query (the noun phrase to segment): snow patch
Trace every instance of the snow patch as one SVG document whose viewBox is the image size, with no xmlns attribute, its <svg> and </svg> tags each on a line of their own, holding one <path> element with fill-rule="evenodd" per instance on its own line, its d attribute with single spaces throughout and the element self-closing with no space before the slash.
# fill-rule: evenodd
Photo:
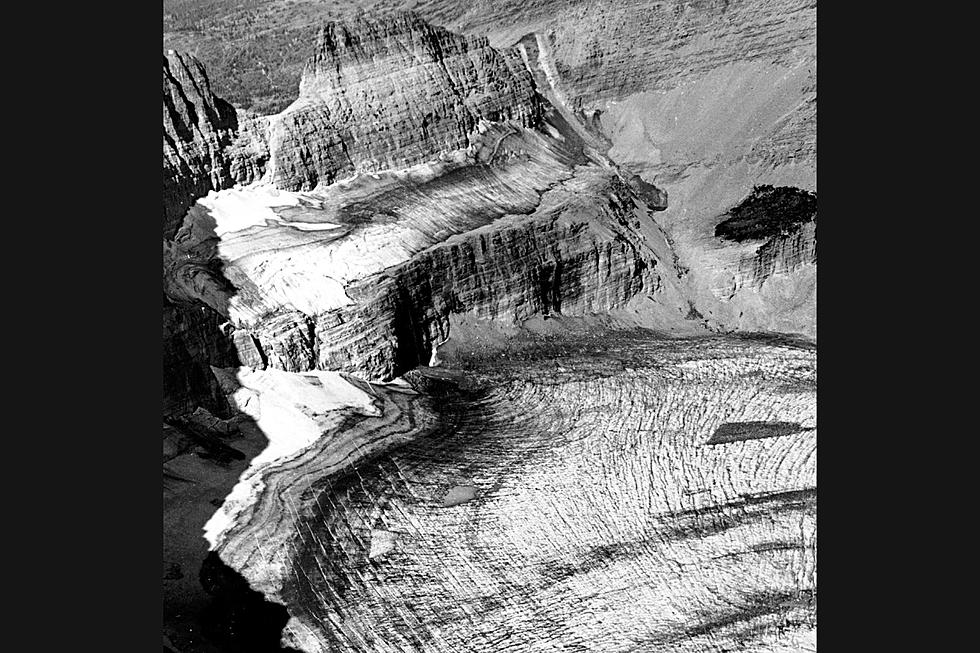
<svg viewBox="0 0 980 653">
<path fill-rule="evenodd" d="M 374 396 L 350 383 L 339 372 L 325 371 L 295 373 L 276 370 L 255 370 L 243 367 L 236 370 L 216 370 L 216 374 L 230 377 L 233 373 L 239 386 L 230 397 L 232 404 L 252 418 L 268 440 L 267 448 L 253 459 L 219 509 L 204 526 L 204 536 L 213 550 L 240 513 L 265 488 L 260 476 L 263 469 L 281 460 L 295 456 L 337 426 L 349 411 L 371 416 L 380 416 L 381 412 L 374 404 Z"/>
<path fill-rule="evenodd" d="M 337 229 L 340 225 L 323 222 L 294 222 L 285 220 L 272 209 L 277 208 L 296 207 L 309 202 L 303 194 L 280 190 L 268 185 L 260 184 L 217 191 L 210 191 L 206 197 L 199 199 L 198 203 L 206 208 L 216 223 L 215 232 L 218 237 L 257 226 L 265 226 L 272 223 L 305 231 L 319 231 Z"/>
</svg>

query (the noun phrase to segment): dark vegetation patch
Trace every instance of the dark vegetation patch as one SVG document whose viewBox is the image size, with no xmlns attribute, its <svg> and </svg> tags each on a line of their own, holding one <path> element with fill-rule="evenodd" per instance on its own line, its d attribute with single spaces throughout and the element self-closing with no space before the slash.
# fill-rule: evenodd
<svg viewBox="0 0 980 653">
<path fill-rule="evenodd" d="M 789 233 L 797 226 L 814 220 L 817 212 L 817 198 L 816 193 L 793 187 L 774 187 L 770 185 L 755 186 L 748 197 L 728 212 L 728 218 L 717 225 L 714 236 L 738 242 L 749 240 L 769 238 L 776 235 Z"/>
<path fill-rule="evenodd" d="M 777 437 L 812 430 L 808 427 L 802 427 L 799 423 L 774 421 L 746 421 L 721 424 L 706 444 L 711 445 L 747 440 Z"/>
</svg>

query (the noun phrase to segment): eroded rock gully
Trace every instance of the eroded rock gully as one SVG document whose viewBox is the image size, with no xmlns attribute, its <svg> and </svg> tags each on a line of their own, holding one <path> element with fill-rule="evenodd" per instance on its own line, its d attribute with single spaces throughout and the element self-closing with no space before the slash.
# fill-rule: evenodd
<svg viewBox="0 0 980 653">
<path fill-rule="evenodd" d="M 760 329 L 813 335 L 816 262 L 814 4 L 805 2 L 558 3 L 533 0 L 520 3 L 416 3 L 418 14 L 391 13 L 327 23 L 319 29 L 294 100 L 274 116 L 249 115 L 218 98 L 200 61 L 173 51 L 164 60 L 164 410 L 166 648 L 176 651 L 254 650 L 254 641 L 301 651 L 426 652 L 575 649 L 608 651 L 801 650 L 816 647 L 816 350 L 808 338 L 708 334 Z M 756 201 L 764 183 L 806 203 L 808 214 Z M 739 237 L 724 222 L 752 212 Z M 210 550 L 202 578 L 215 599 L 209 601 L 195 575 Z"/>
</svg>

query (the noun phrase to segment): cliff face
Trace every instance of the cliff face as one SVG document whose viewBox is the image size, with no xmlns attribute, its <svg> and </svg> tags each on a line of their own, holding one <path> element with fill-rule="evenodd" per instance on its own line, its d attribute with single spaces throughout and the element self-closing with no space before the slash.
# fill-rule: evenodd
<svg viewBox="0 0 980 653">
<path fill-rule="evenodd" d="M 791 274 L 806 265 L 817 263 L 816 232 L 817 227 L 815 219 L 769 238 L 758 248 L 754 256 L 742 259 L 740 270 L 744 279 L 755 286 L 760 286 L 773 276 L 779 274 Z"/>
<path fill-rule="evenodd" d="M 666 90 L 699 78 L 719 67 L 735 61 L 765 60 L 769 63 L 791 62 L 799 58 L 802 50 L 815 44 L 816 1 L 810 0 L 748 0 L 650 1 L 635 3 L 601 0 L 596 2 L 580 3 L 568 10 L 566 19 L 549 23 L 545 34 L 560 82 L 573 103 L 587 105 L 601 101 L 621 99 L 639 92 Z"/>
<path fill-rule="evenodd" d="M 659 296 L 677 312 L 686 307 L 676 294 L 662 293 L 663 277 L 676 278 L 672 254 L 663 238 L 656 247 L 648 243 L 641 230 L 657 228 L 644 197 L 658 203 L 663 198 L 647 185 L 623 177 L 614 169 L 593 164 L 576 165 L 576 155 L 561 141 L 531 130 L 495 127 L 473 136 L 474 157 L 433 170 L 423 166 L 411 171 L 303 194 L 279 193 L 264 199 L 272 206 L 261 223 L 241 222 L 230 201 L 240 199 L 255 206 L 262 197 L 259 191 L 227 191 L 204 200 L 190 212 L 167 257 L 167 286 L 172 296 L 204 303 L 228 318 L 236 329 L 233 339 L 243 364 L 298 372 L 313 369 L 345 370 L 366 378 L 388 379 L 431 360 L 436 346 L 448 338 L 451 315 L 466 315 L 518 323 L 536 315 L 583 315 L 623 308 L 640 297 Z"/>
<path fill-rule="evenodd" d="M 543 111 L 529 75 L 516 52 L 502 53 L 490 47 L 486 38 L 470 38 L 427 24 L 413 14 L 397 14 L 389 19 L 375 21 L 359 20 L 349 24 L 330 23 L 320 30 L 318 43 L 300 81 L 300 98 L 276 118 L 271 134 L 271 179 L 277 187 L 291 190 L 308 189 L 356 171 L 401 167 L 419 162 L 438 154 L 467 147 L 468 137 L 480 121 L 513 121 L 526 126 L 536 123 Z"/>
<path fill-rule="evenodd" d="M 631 81 L 618 86 L 599 75 L 611 55 L 610 73 L 630 63 L 609 53 L 592 61 L 584 53 L 575 65 L 569 40 L 558 36 L 550 56 L 557 70 L 557 86 L 573 98 L 582 98 L 583 110 L 596 116 L 611 144 L 607 156 L 668 192 L 671 205 L 658 218 L 670 235 L 681 265 L 688 269 L 685 292 L 712 328 L 723 330 L 767 330 L 816 335 L 815 313 L 816 291 L 815 258 L 802 249 L 780 255 L 775 242 L 760 252 L 759 270 L 754 269 L 759 240 L 751 246 L 715 236 L 720 217 L 747 199 L 758 186 L 791 187 L 804 194 L 816 192 L 816 6 L 809 2 L 756 0 L 752 2 L 664 4 L 649 16 L 659 15 L 663 24 L 655 25 L 638 15 L 635 26 L 615 21 L 621 39 L 644 23 L 652 30 L 641 38 L 640 50 L 657 47 L 648 62 L 658 62 L 660 73 L 631 91 Z M 792 213 L 774 205 L 765 210 L 769 220 L 780 220 Z M 637 63 L 636 78 L 644 79 L 646 63 Z"/>
<path fill-rule="evenodd" d="M 241 117 L 231 105 L 214 95 L 206 72 L 202 64 L 192 56 L 171 51 L 163 59 L 163 238 L 172 237 L 187 210 L 197 198 L 206 195 L 209 190 L 226 188 L 236 183 L 248 183 L 260 177 L 267 155 L 262 119 Z"/>
<path fill-rule="evenodd" d="M 541 131 L 526 127 L 542 124 L 546 107 L 518 50 L 497 51 L 483 38 L 468 37 L 430 26 L 411 13 L 323 26 L 303 77 L 298 100 L 279 115 L 245 120 L 214 94 L 202 65 L 192 58 L 172 52 L 165 61 L 165 228 L 164 261 L 167 413 L 193 409 L 195 395 L 211 410 L 222 411 L 208 366 L 244 365 L 293 371 L 342 369 L 372 378 L 390 378 L 432 358 L 435 346 L 448 336 L 450 316 L 462 314 L 519 321 L 541 314 L 577 315 L 619 308 L 661 286 L 658 257 L 665 256 L 668 274 L 677 276 L 666 240 L 648 246 L 637 228 L 667 201 L 657 187 L 586 156 L 581 134 L 553 109 Z M 401 166 L 409 168 L 330 185 L 336 176 Z M 169 221 L 189 206 L 181 230 Z M 254 189 L 228 188 L 262 178 Z"/>
<path fill-rule="evenodd" d="M 596 175 L 586 186 L 594 198 L 566 208 L 568 214 L 545 210 L 473 231 L 430 249 L 380 278 L 370 278 L 351 285 L 347 291 L 356 304 L 320 317 L 315 328 L 319 368 L 366 371 L 374 378 L 388 378 L 430 361 L 437 345 L 449 338 L 451 315 L 463 314 L 518 323 L 539 314 L 573 316 L 607 312 L 624 306 L 642 293 L 657 294 L 661 284 L 657 255 L 644 246 L 629 222 L 648 218 L 635 205 L 629 189 L 618 178 Z"/>
<path fill-rule="evenodd" d="M 191 412 L 200 405 L 215 413 L 222 414 L 227 407 L 209 365 L 226 366 L 238 364 L 235 351 L 221 326 L 226 321 L 209 307 L 177 304 L 164 296 L 163 303 L 163 417 L 167 418 Z"/>
<path fill-rule="evenodd" d="M 485 38 L 466 37 L 425 23 L 414 14 L 405 13 L 374 21 L 358 20 L 350 24 L 329 23 L 320 30 L 316 46 L 302 76 L 299 99 L 279 115 L 264 117 L 243 115 L 212 92 L 210 80 L 201 63 L 193 57 L 171 51 L 164 59 L 164 238 L 172 237 L 188 208 L 207 193 L 258 180 L 269 169 L 268 180 L 278 188 L 292 190 L 309 189 L 355 172 L 407 166 L 468 146 L 468 137 L 481 121 L 511 121 L 528 127 L 539 120 L 544 110 L 530 76 L 516 51 L 495 51 Z"/>
<path fill-rule="evenodd" d="M 463 142 L 454 126 L 469 124 L 474 104 L 453 100 L 452 90 L 473 77 L 459 74 L 474 53 L 496 51 L 504 66 L 491 62 L 476 66 L 490 71 L 510 69 L 511 50 L 520 53 L 540 93 L 571 111 L 609 143 L 608 157 L 670 194 L 672 206 L 659 218 L 668 230 L 681 263 L 691 271 L 685 282 L 697 308 L 715 329 L 784 329 L 815 336 L 811 310 L 789 318 L 783 300 L 771 301 L 764 292 L 733 297 L 729 288 L 743 278 L 741 254 L 720 255 L 710 235 L 716 218 L 762 182 L 816 191 L 816 3 L 811 0 L 647 0 L 625 3 L 614 0 L 524 0 L 453 2 L 446 0 L 420 0 L 409 4 L 424 21 L 467 35 L 487 35 L 492 46 L 460 45 L 475 42 L 472 36 L 430 36 L 441 29 L 422 27 L 411 17 L 396 23 L 358 21 L 325 30 L 313 60 L 305 65 L 302 91 L 277 92 L 276 102 L 297 98 L 275 136 L 284 146 L 279 184 L 300 189 L 358 170 L 397 164 L 421 153 L 440 151 L 441 143 Z M 235 62 L 248 68 L 247 59 L 268 59 L 248 25 L 257 20 L 295 36 L 299 25 L 349 18 L 362 9 L 383 15 L 409 5 L 399 1 L 339 1 L 325 8 L 319 3 L 297 3 L 287 9 L 261 2 L 238 9 L 214 7 L 195 19 L 222 25 L 220 44 L 207 35 L 174 35 L 171 41 L 202 47 L 203 52 L 246 52 Z M 378 103 L 368 77 L 382 79 L 376 66 L 358 55 L 367 52 L 400 72 L 384 87 L 395 101 Z M 773 274 L 794 288 L 794 307 L 813 289 L 814 276 L 805 265 L 794 272 Z M 421 80 L 431 87 L 439 112 L 430 119 L 412 109 L 418 104 L 408 100 Z M 298 82 L 300 49 L 271 56 Z M 495 95 L 522 97 L 522 83 L 505 90 L 493 85 Z M 358 126 L 354 134 L 337 126 L 337 117 L 348 115 Z M 357 87 L 360 98 L 352 101 L 340 82 Z M 425 133 L 434 119 L 442 124 L 429 137 Z M 384 130 L 393 115 L 406 120 Z M 265 93 L 246 81 L 248 92 Z M 372 145 L 380 142 L 389 159 Z M 356 139 L 358 151 L 351 155 L 350 146 Z"/>
<path fill-rule="evenodd" d="M 725 244 L 712 236 L 717 217 L 757 182 L 779 182 L 815 189 L 815 5 L 804 1 L 675 3 L 554 3 L 530 1 L 518 7 L 476 3 L 462 13 L 437 2 L 420 3 L 418 11 L 489 32 L 495 41 L 517 43 L 515 48 L 495 49 L 486 38 L 455 34 L 409 13 L 323 25 L 301 79 L 298 99 L 279 115 L 246 119 L 215 96 L 201 64 L 175 52 L 164 60 L 165 235 L 175 235 L 175 219 L 199 196 L 186 232 L 173 242 L 166 288 L 177 310 L 213 309 L 207 323 L 229 320 L 235 329 L 211 330 L 214 341 L 230 337 L 244 362 L 283 369 L 341 368 L 387 378 L 404 366 L 425 361 L 455 312 L 520 319 L 540 313 L 604 310 L 625 305 L 653 281 L 638 270 L 652 267 L 603 226 L 546 225 L 538 206 L 543 196 L 576 175 L 575 166 L 599 166 L 604 142 L 610 158 L 626 167 L 633 200 L 664 209 L 668 189 L 672 202 L 660 219 L 668 232 L 630 228 L 639 243 L 655 251 L 687 273 L 672 287 L 691 301 L 689 310 L 715 329 L 783 329 L 813 333 L 810 307 L 786 321 L 779 314 L 813 303 L 815 224 L 750 247 Z M 208 193 L 261 178 L 269 188 L 327 193 L 268 197 L 257 214 L 245 203 L 232 210 L 239 225 L 218 221 Z M 571 107 L 582 122 L 527 148 L 530 130 L 517 137 L 494 126 L 505 120 L 513 129 L 540 124 L 546 104 L 536 91 L 559 103 L 560 114 L 573 123 Z M 329 185 L 341 176 L 423 164 L 429 169 L 394 183 L 384 175 L 352 194 Z M 587 190 L 596 217 L 609 193 L 598 185 Z M 608 278 L 590 276 L 584 270 L 602 260 L 612 261 Z M 409 319 L 411 333 L 394 333 L 391 323 Z M 568 153 L 588 141 L 592 158 Z M 504 10 L 517 22 L 505 28 L 498 19 Z M 621 300 L 585 300 L 599 292 Z"/>
<path fill-rule="evenodd" d="M 246 116 L 215 95 L 203 65 L 192 56 L 171 51 L 163 60 L 163 226 L 165 262 L 164 337 L 164 416 L 188 412 L 201 405 L 220 412 L 223 407 L 209 365 L 237 365 L 236 348 L 246 363 L 290 370 L 314 368 L 318 362 L 303 348 L 302 327 L 307 318 L 291 319 L 289 310 L 276 312 L 263 327 L 264 346 L 256 348 L 247 332 L 236 333 L 227 323 L 230 297 L 241 293 L 259 305 L 269 286 L 238 289 L 221 274 L 215 232 L 206 228 L 188 263 L 185 247 L 177 270 L 174 237 L 189 208 L 211 192 L 259 180 L 272 157 L 271 182 L 282 187 L 309 187 L 343 172 L 416 163 L 438 153 L 467 146 L 469 135 L 480 121 L 512 119 L 528 125 L 540 118 L 541 104 L 515 54 L 504 56 L 489 47 L 485 39 L 470 39 L 432 27 L 409 15 L 391 20 L 326 26 L 303 79 L 303 101 L 281 116 Z M 299 281 L 310 293 L 308 279 Z"/>
<path fill-rule="evenodd" d="M 746 199 L 725 215 L 729 216 L 715 227 L 715 235 L 726 240 L 737 242 L 753 241 L 758 244 L 754 251 L 742 257 L 739 264 L 739 286 L 761 288 L 771 276 L 791 274 L 806 265 L 816 263 L 817 194 L 790 187 L 757 186 Z"/>
</svg>

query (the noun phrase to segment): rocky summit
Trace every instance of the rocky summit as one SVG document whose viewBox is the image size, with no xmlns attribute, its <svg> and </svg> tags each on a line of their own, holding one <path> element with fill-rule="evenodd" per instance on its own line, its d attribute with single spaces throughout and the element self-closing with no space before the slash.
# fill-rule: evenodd
<svg viewBox="0 0 980 653">
<path fill-rule="evenodd" d="M 244 651 L 389 652 L 816 650 L 816 5 L 792 0 L 733 0 L 697 2 L 363 0 L 229 3 L 164 1 L 163 113 L 164 649 L 177 653 Z"/>
</svg>

